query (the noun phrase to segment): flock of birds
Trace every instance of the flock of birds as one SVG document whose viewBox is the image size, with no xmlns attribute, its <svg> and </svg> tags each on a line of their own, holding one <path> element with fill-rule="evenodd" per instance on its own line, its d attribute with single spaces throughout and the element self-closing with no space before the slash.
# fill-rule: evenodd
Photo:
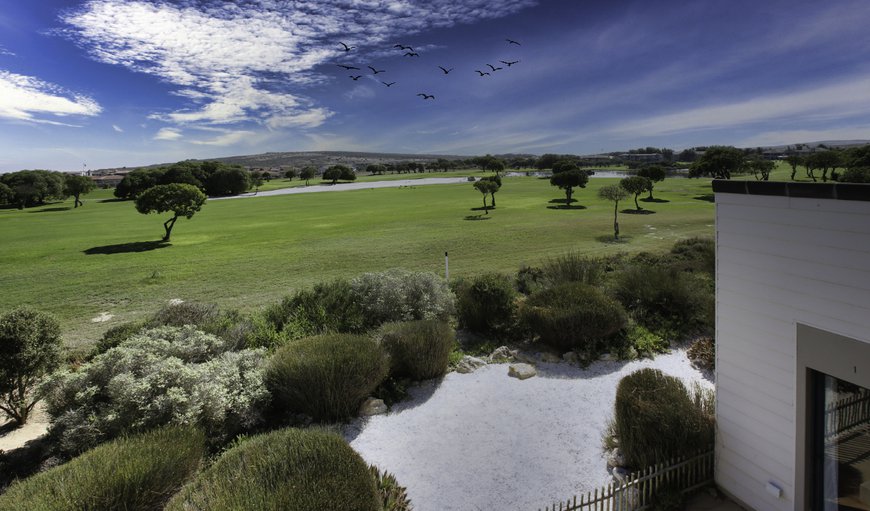
<svg viewBox="0 0 870 511">
<path fill-rule="evenodd" d="M 489 76 L 496 72 L 512 66 L 519 63 L 519 60 L 499 60 L 498 62 L 504 66 L 497 66 L 487 63 L 488 70 L 474 70 L 481 78 Z M 392 48 L 405 52 L 402 56 L 413 58 L 421 56 L 411 46 L 400 44 L 395 44 Z M 362 72 L 362 68 L 356 66 L 338 63 L 337 66 L 347 71 L 358 71 Z M 340 50 L 347 54 L 357 47 L 338 41 L 341 46 Z M 387 71 L 384 69 L 379 69 L 370 65 L 364 66 L 370 70 L 372 75 L 377 75 Z M 415 95 L 425 100 L 435 100 L 435 95 L 422 92 Z M 448 68 L 440 65 L 436 67 L 445 75 L 450 74 L 455 68 Z M 349 78 L 354 81 L 358 81 L 365 74 L 350 74 Z M 507 45 L 512 45 L 521 46 L 521 43 L 512 39 L 506 38 Z M 388 88 L 396 84 L 396 81 L 389 82 L 381 80 L 379 82 Z"/>
</svg>

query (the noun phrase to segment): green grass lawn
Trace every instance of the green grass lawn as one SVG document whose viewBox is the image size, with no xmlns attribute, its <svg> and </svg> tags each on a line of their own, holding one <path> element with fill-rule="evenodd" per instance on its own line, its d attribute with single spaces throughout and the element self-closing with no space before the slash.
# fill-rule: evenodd
<svg viewBox="0 0 870 511">
<path fill-rule="evenodd" d="M 565 197 L 544 178 L 506 178 L 496 197 L 498 208 L 487 215 L 471 209 L 481 206 L 481 196 L 469 183 L 209 201 L 192 220 L 180 219 L 173 230 L 171 245 L 157 245 L 167 215 L 140 215 L 131 202 L 111 200 L 111 190 L 98 190 L 85 197 L 85 206 L 72 210 L 72 200 L 22 211 L 12 209 L 0 210 L 0 290 L 0 311 L 23 303 L 55 314 L 61 321 L 66 342 L 72 346 L 93 342 L 108 327 L 152 313 L 172 298 L 208 302 L 251 310 L 276 301 L 293 290 L 323 280 L 394 267 L 443 272 L 445 250 L 450 252 L 450 277 L 489 271 L 515 272 L 522 264 L 534 265 L 551 256 L 574 250 L 591 255 L 668 249 L 678 238 L 713 235 L 713 210 L 709 180 L 671 179 L 657 185 L 656 197 L 669 202 L 640 203 L 654 214 L 619 214 L 624 241 L 611 242 L 613 205 L 596 199 L 596 189 L 617 179 L 591 179 L 589 185 L 574 195 L 582 209 L 550 209 L 550 200 Z M 104 311 L 116 317 L 102 324 L 90 321 Z M 631 200 L 620 204 L 620 210 L 635 208 Z"/>
</svg>

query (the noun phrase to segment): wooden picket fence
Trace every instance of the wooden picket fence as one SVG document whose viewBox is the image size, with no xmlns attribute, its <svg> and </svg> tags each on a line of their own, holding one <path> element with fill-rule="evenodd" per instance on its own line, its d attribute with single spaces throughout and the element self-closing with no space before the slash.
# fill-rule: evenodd
<svg viewBox="0 0 870 511">
<path fill-rule="evenodd" d="M 862 389 L 862 391 L 853 395 L 837 401 L 828 405 L 825 411 L 825 433 L 827 438 L 831 438 L 847 431 L 857 426 L 866 426 L 870 421 L 870 392 Z"/>
<path fill-rule="evenodd" d="M 543 511 L 638 511 L 646 509 L 652 504 L 653 498 L 659 488 L 678 489 L 685 494 L 711 483 L 714 477 L 714 452 L 712 448 L 689 458 L 676 459 L 649 467 L 645 470 L 628 475 L 626 482 L 621 484 L 615 482 L 580 496 L 547 507 Z"/>
</svg>

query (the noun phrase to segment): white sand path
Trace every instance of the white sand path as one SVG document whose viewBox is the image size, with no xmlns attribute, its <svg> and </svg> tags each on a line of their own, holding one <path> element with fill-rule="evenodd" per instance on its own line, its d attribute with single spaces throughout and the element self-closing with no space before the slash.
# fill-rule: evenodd
<svg viewBox="0 0 870 511">
<path fill-rule="evenodd" d="M 457 178 L 428 178 L 380 181 L 329 184 L 317 184 L 309 186 L 303 186 L 266 191 L 256 193 L 250 192 L 234 196 L 220 197 L 209 197 L 209 200 L 223 200 L 244 198 L 265 197 L 281 195 L 307 193 L 330 192 L 353 190 L 384 188 L 393 188 L 442 184 L 452 184 L 469 182 L 466 177 Z"/>
<path fill-rule="evenodd" d="M 612 413 L 618 380 L 641 367 L 654 367 L 690 383 L 698 380 L 709 389 L 714 386 L 691 366 L 682 349 L 654 359 L 629 362 L 597 362 L 585 369 L 562 364 L 538 364 L 538 376 L 522 381 L 507 376 L 508 364 L 488 365 L 470 374 L 449 373 L 439 382 L 428 382 L 411 390 L 412 399 L 396 405 L 389 414 L 356 421 L 346 428 L 346 437 L 366 461 L 394 473 L 401 485 L 406 486 L 416 511 L 483 510 L 494 509 L 534 511 L 558 500 L 591 490 L 610 481 L 602 451 L 602 437 Z"/>
</svg>

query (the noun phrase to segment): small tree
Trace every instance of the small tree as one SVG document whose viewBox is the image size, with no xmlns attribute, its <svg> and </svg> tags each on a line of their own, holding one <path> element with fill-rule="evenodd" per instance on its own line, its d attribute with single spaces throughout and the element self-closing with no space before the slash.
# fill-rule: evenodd
<svg viewBox="0 0 870 511">
<path fill-rule="evenodd" d="M 554 174 L 550 179 L 550 184 L 564 190 L 566 195 L 566 204 L 569 206 L 572 200 L 573 190 L 576 187 L 585 188 L 588 181 L 588 175 L 586 172 L 576 169 L 572 170 L 565 170 Z"/>
<path fill-rule="evenodd" d="M 710 146 L 699 159 L 694 162 L 690 168 L 689 175 L 691 177 L 711 176 L 715 179 L 730 179 L 732 174 L 737 173 L 743 170 L 745 157 L 743 151 L 734 147 L 728 146 Z"/>
<path fill-rule="evenodd" d="M 262 173 L 255 171 L 251 173 L 251 183 L 255 188 L 255 195 L 259 192 L 259 187 L 263 185 L 264 181 Z"/>
<path fill-rule="evenodd" d="M 772 161 L 759 158 L 752 158 L 747 161 L 746 165 L 748 169 L 750 169 L 757 180 L 768 181 L 771 173 L 775 167 L 775 163 Z"/>
<path fill-rule="evenodd" d="M 286 178 L 290 181 L 298 176 L 298 174 L 297 170 L 293 169 L 287 169 L 289 170 L 285 171 L 284 176 Z"/>
<path fill-rule="evenodd" d="M 650 180 L 649 193 L 649 199 L 653 201 L 653 188 L 655 183 L 663 181 L 666 177 L 666 171 L 663 167 L 656 165 L 651 165 L 639 169 L 637 175 L 646 178 Z"/>
<path fill-rule="evenodd" d="M 33 393 L 41 378 L 58 367 L 61 353 L 60 326 L 54 318 L 46 314 L 26 308 L 17 308 L 0 316 L 0 410 L 19 425 L 26 423 L 30 413 L 40 396 Z"/>
<path fill-rule="evenodd" d="M 346 166 L 342 165 L 335 165 L 326 169 L 323 174 L 323 179 L 332 181 L 333 186 L 339 180 L 355 180 L 356 177 L 352 170 Z"/>
<path fill-rule="evenodd" d="M 173 212 L 173 217 L 164 223 L 165 234 L 162 240 L 167 243 L 170 239 L 171 231 L 178 218 L 183 216 L 189 219 L 200 209 L 206 200 L 206 196 L 199 189 L 192 185 L 175 183 L 166 185 L 157 185 L 143 192 L 135 201 L 137 211 L 143 214 L 158 213 Z"/>
<path fill-rule="evenodd" d="M 625 199 L 629 196 L 628 192 L 621 186 L 617 184 L 604 186 L 598 190 L 598 194 L 599 198 L 612 201 L 614 202 L 614 239 L 619 240 L 618 207 L 619 201 Z"/>
<path fill-rule="evenodd" d="M 803 159 L 800 155 L 792 154 L 786 157 L 785 160 L 791 168 L 791 172 L 790 179 L 794 181 L 797 170 L 797 167 L 803 163 Z"/>
<path fill-rule="evenodd" d="M 488 207 L 486 201 L 486 196 L 498 190 L 498 186 L 495 182 L 488 180 L 480 179 L 473 184 L 474 188 L 478 190 L 483 196 L 483 202 L 485 214 L 488 214 Z"/>
<path fill-rule="evenodd" d="M 355 171 L 348 167 L 342 166 L 340 175 L 340 179 L 344 181 L 355 181 L 357 177 Z"/>
<path fill-rule="evenodd" d="M 309 180 L 314 178 L 316 176 L 317 170 L 314 166 L 307 166 L 300 170 L 299 178 L 304 180 L 307 187 L 309 184 Z"/>
<path fill-rule="evenodd" d="M 495 197 L 495 193 L 500 190 L 502 183 L 501 177 L 497 175 L 489 176 L 481 178 L 481 181 L 490 181 L 496 184 L 495 185 L 494 190 L 490 192 L 491 204 L 492 208 L 496 208 Z"/>
<path fill-rule="evenodd" d="M 90 178 L 91 177 L 71 174 L 67 174 L 64 176 L 65 182 L 65 193 L 74 197 L 74 208 L 84 204 L 80 199 L 80 195 L 86 194 L 95 189 L 97 184 Z"/>
<path fill-rule="evenodd" d="M 639 176 L 631 176 L 624 178 L 620 181 L 620 186 L 628 192 L 634 195 L 634 202 L 638 211 L 642 210 L 638 202 L 638 196 L 642 193 L 646 192 L 652 189 L 652 182 L 649 178 Z"/>
</svg>

